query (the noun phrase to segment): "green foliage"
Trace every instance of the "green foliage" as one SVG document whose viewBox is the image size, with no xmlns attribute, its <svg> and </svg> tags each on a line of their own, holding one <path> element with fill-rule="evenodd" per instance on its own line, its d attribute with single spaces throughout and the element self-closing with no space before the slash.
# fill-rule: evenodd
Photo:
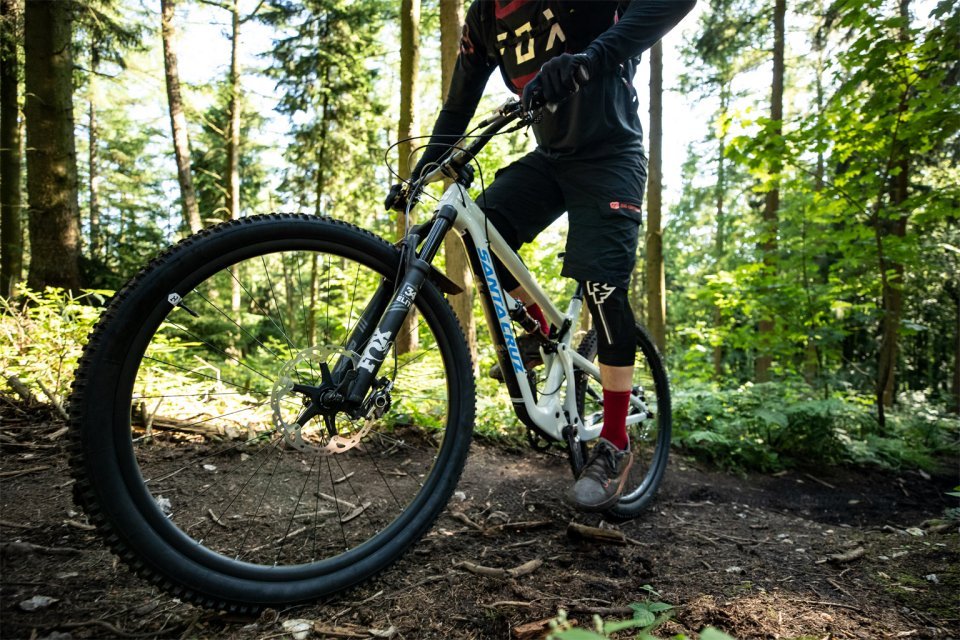
<svg viewBox="0 0 960 640">
<path fill-rule="evenodd" d="M 561 609 L 556 617 L 550 623 L 551 632 L 547 635 L 548 640 L 604 640 L 627 637 L 622 632 L 630 631 L 636 640 L 655 640 L 653 632 L 670 618 L 673 605 L 658 601 L 659 595 L 650 585 L 644 585 L 644 589 L 651 594 L 651 598 L 643 602 L 636 602 L 629 605 L 634 614 L 629 619 L 615 620 L 606 620 L 597 614 L 592 616 L 593 629 L 576 627 L 569 619 L 567 612 Z M 734 640 L 732 637 L 711 627 L 707 627 L 699 633 L 701 640 Z M 672 636 L 677 640 L 686 640 L 686 635 Z"/>
<path fill-rule="evenodd" d="M 885 432 L 880 433 L 871 399 L 853 394 L 834 394 L 826 398 L 816 397 L 815 392 L 804 383 L 746 384 L 735 389 L 720 390 L 705 386 L 677 391 L 673 397 L 675 441 L 698 458 L 728 469 L 765 471 L 824 464 L 855 463 L 894 468 L 936 469 L 937 456 L 955 451 L 960 431 L 960 420 L 937 411 L 921 398 L 902 407 L 888 419 Z"/>
<path fill-rule="evenodd" d="M 45 396 L 48 401 L 62 404 L 72 384 L 74 372 L 87 336 L 99 316 L 99 306 L 111 291 L 89 291 L 77 296 L 60 289 L 49 288 L 42 292 L 35 292 L 20 286 L 17 298 L 0 298 L 0 330 L 4 338 L 0 341 L 0 368 L 4 373 L 2 382 L 4 393 L 9 393 L 11 376 L 15 377 L 37 396 Z"/>
</svg>

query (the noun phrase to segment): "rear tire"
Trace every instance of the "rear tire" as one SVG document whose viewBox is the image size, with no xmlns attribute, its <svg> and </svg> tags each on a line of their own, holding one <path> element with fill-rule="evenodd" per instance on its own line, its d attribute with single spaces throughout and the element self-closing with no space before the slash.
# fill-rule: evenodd
<svg viewBox="0 0 960 640">
<path fill-rule="evenodd" d="M 637 351 L 634 369 L 634 402 L 639 401 L 645 408 L 647 415 L 627 428 L 635 460 L 621 498 L 615 506 L 604 512 L 604 517 L 611 521 L 624 521 L 634 518 L 642 512 L 653 498 L 662 480 L 667 464 L 670 445 L 672 420 L 669 382 L 660 355 L 646 329 L 637 325 Z M 578 369 L 575 373 L 578 409 L 583 420 L 588 424 L 602 420 L 602 387 L 599 380 Z M 579 354 L 592 361 L 597 361 L 597 338 L 595 330 L 591 330 L 583 338 L 577 349 Z M 644 410 L 632 405 L 628 419 Z"/>
<path fill-rule="evenodd" d="M 421 349 L 406 355 L 388 351 L 379 375 L 394 378 L 381 418 L 353 421 L 343 414 L 296 424 L 310 404 L 291 391 L 295 383 L 315 386 L 340 359 L 354 357 L 342 346 L 377 284 L 395 281 L 400 264 L 398 250 L 380 238 L 343 222 L 313 216 L 276 214 L 231 221 L 186 239 L 157 258 L 115 296 L 89 339 L 78 368 L 71 401 L 71 464 L 81 502 L 116 553 L 134 570 L 177 597 L 212 608 L 245 611 L 316 599 L 342 590 L 383 570 L 425 533 L 445 505 L 463 470 L 474 419 L 474 383 L 469 352 L 454 314 L 438 289 L 427 280 L 416 299 Z M 352 438 L 352 449 L 331 453 L 328 445 Z"/>
</svg>

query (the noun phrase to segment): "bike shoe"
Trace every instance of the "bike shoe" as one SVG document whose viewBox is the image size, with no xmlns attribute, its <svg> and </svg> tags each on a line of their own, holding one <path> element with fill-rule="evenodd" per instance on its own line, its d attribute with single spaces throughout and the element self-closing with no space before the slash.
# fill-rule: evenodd
<svg viewBox="0 0 960 640">
<path fill-rule="evenodd" d="M 544 342 L 544 338 L 537 333 L 525 333 L 517 338 L 517 344 L 526 370 L 530 370 L 544 363 L 540 351 L 540 347 Z M 495 363 L 488 372 L 489 377 L 501 382 L 503 382 L 504 378 L 499 363 Z"/>
<path fill-rule="evenodd" d="M 586 464 L 578 479 L 568 492 L 568 498 L 578 510 L 592 512 L 603 511 L 615 505 L 621 494 L 634 458 L 631 450 L 621 451 L 608 441 L 601 437 L 591 451 Z"/>
</svg>

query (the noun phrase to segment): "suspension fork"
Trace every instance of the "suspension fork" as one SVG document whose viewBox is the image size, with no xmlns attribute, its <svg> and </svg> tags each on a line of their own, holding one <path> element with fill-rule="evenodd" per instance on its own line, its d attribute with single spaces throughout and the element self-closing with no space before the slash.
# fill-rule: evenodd
<svg viewBox="0 0 960 640">
<path fill-rule="evenodd" d="M 368 393 L 391 346 L 394 342 L 430 270 L 432 261 L 442 245 L 443 238 L 451 227 L 458 211 L 450 204 L 441 207 L 420 250 L 402 265 L 402 275 L 392 291 L 387 280 L 383 281 L 361 318 L 379 319 L 371 331 L 369 322 L 362 328 L 359 322 L 347 344 L 354 345 L 353 352 L 364 344 L 366 345 L 356 366 L 356 376 L 348 388 L 346 399 L 348 406 L 359 407 Z"/>
</svg>

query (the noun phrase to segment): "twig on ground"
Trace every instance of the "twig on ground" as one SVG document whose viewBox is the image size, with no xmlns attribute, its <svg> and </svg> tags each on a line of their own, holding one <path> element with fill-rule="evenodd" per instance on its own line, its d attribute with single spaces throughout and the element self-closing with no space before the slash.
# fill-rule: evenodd
<svg viewBox="0 0 960 640">
<path fill-rule="evenodd" d="M 866 550 L 862 547 L 857 547 L 847 552 L 831 555 L 827 557 L 816 561 L 816 564 L 823 564 L 827 562 L 842 563 L 852 562 L 866 555 Z"/>
<path fill-rule="evenodd" d="M 816 606 L 828 606 L 848 609 L 863 614 L 863 610 L 860 608 L 852 605 L 848 605 L 841 603 L 837 603 L 825 601 L 805 600 L 795 599 L 791 602 Z"/>
<path fill-rule="evenodd" d="M 578 604 L 574 604 L 569 607 L 562 607 L 572 614 L 594 614 L 602 616 L 632 616 L 635 612 L 629 607 L 595 607 L 585 606 Z"/>
<path fill-rule="evenodd" d="M 610 529 L 602 529 L 584 525 L 574 522 L 568 524 L 567 535 L 571 539 L 583 541 L 596 542 L 619 545 L 626 545 L 626 537 L 621 531 Z"/>
<path fill-rule="evenodd" d="M 317 496 L 321 498 L 335 503 L 351 511 L 352 511 L 358 508 L 355 504 L 349 502 L 323 493 L 318 493 Z"/>
<path fill-rule="evenodd" d="M 502 578 L 516 578 L 530 574 L 537 570 L 544 562 L 539 559 L 535 559 L 511 569 L 488 567 L 480 565 L 467 561 L 463 561 L 454 563 L 454 568 L 460 568 L 472 573 L 489 577 Z"/>
<path fill-rule="evenodd" d="M 836 490 L 836 486 L 833 485 L 816 477 L 809 473 L 804 473 L 803 475 L 813 481 L 832 490 Z"/>
<path fill-rule="evenodd" d="M 271 542 L 263 544 L 248 550 L 248 553 L 252 553 L 274 545 L 277 545 L 306 531 L 308 527 L 302 527 L 287 534 L 286 535 Z"/>
<path fill-rule="evenodd" d="M 835 581 L 827 577 L 827 582 L 832 585 L 835 589 L 844 595 L 852 600 L 856 599 L 845 589 Z"/>
<path fill-rule="evenodd" d="M 13 522 L 5 520 L 0 520 L 0 526 L 11 528 L 22 529 L 30 529 L 34 527 L 31 525 L 27 525 Z"/>
<path fill-rule="evenodd" d="M 208 509 L 207 513 L 211 520 L 218 525 L 224 528 L 229 528 L 229 525 L 225 523 L 219 518 L 215 514 L 212 509 Z"/>
<path fill-rule="evenodd" d="M 459 521 L 477 530 L 482 532 L 484 531 L 484 527 L 470 519 L 465 513 L 458 511 L 450 511 L 450 516 L 454 519 Z"/>
<path fill-rule="evenodd" d="M 58 628 L 65 629 L 71 629 L 80 628 L 88 626 L 98 626 L 105 629 L 116 636 L 127 638 L 148 638 L 168 634 L 170 630 L 164 627 L 156 631 L 136 633 L 128 632 L 113 625 L 103 620 L 95 619 L 84 621 L 58 624 Z"/>
<path fill-rule="evenodd" d="M 31 553 L 33 552 L 51 555 L 73 555 L 82 553 L 84 550 L 67 547 L 48 547 L 27 542 L 16 541 L 7 543 L 0 544 L 0 553 Z"/>
<path fill-rule="evenodd" d="M 0 472 L 0 478 L 12 478 L 40 471 L 43 471 L 51 468 L 51 465 L 38 465 L 40 466 L 29 467 L 25 469 L 16 470 L 10 471 Z"/>
<path fill-rule="evenodd" d="M 535 605 L 529 602 L 506 600 L 508 601 L 499 601 L 489 604 L 483 604 L 482 607 L 489 609 L 495 609 L 499 607 L 512 607 L 531 608 Z"/>
<path fill-rule="evenodd" d="M 92 531 L 96 530 L 96 526 L 77 521 L 72 519 L 67 519 L 63 521 L 65 525 L 69 526 L 86 531 Z"/>
<path fill-rule="evenodd" d="M 61 403 L 54 393 L 51 392 L 44 384 L 41 380 L 37 380 L 37 383 L 43 392 L 51 402 L 59 415 L 65 420 L 69 420 L 69 416 L 63 407 Z"/>
</svg>

